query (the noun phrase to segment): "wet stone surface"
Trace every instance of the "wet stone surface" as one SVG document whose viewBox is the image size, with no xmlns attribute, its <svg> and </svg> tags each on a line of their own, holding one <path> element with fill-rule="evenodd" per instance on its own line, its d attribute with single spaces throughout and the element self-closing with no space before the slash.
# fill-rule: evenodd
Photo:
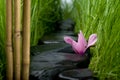
<svg viewBox="0 0 120 80">
<path fill-rule="evenodd" d="M 88 68 L 89 62 L 90 64 L 90 59 L 88 55 L 82 56 L 78 55 L 74 53 L 73 52 L 71 47 L 70 46 L 66 46 L 66 47 L 50 51 L 39 53 L 40 52 L 36 53 L 40 55 L 36 55 L 31 58 L 30 75 L 30 80 L 62 80 L 59 76 L 60 73 L 66 70 L 77 69 L 79 69 Z M 68 50 L 70 51 L 67 51 Z"/>
<path fill-rule="evenodd" d="M 85 69 L 73 69 L 64 71 L 59 74 L 59 77 L 62 79 L 75 80 L 94 80 L 94 79 L 92 71 L 87 68 L 83 68 Z"/>
</svg>

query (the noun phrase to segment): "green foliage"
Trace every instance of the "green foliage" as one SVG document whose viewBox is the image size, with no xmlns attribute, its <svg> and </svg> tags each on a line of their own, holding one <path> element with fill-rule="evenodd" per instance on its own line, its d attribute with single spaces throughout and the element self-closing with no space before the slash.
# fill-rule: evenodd
<svg viewBox="0 0 120 80">
<path fill-rule="evenodd" d="M 32 3 L 31 10 L 31 45 L 36 45 L 39 39 L 45 34 L 49 34 L 50 32 L 54 31 L 56 26 L 55 23 L 61 19 L 61 15 L 60 10 L 61 9 L 60 6 L 60 0 L 32 0 L 31 5 Z"/>
<path fill-rule="evenodd" d="M 5 8 L 6 10 L 4 3 L 5 5 L 5 0 L 1 0 L 0 3 L 0 80 L 2 80 L 3 76 L 2 75 L 4 69 L 5 63 Z"/>
<path fill-rule="evenodd" d="M 73 11 L 74 14 L 72 16 L 76 22 L 76 27 L 75 31 L 78 32 L 80 29 L 83 30 L 84 33 L 87 38 L 88 38 L 89 35 L 93 33 L 97 33 L 98 37 L 98 40 L 96 45 L 95 48 L 91 48 L 91 49 L 93 52 L 93 56 L 90 67 L 97 75 L 102 80 L 106 80 L 104 79 L 111 80 L 118 80 L 120 79 L 119 74 L 120 76 L 120 4 L 119 6 L 120 2 L 119 0 L 74 0 L 74 4 Z"/>
<path fill-rule="evenodd" d="M 3 78 L 3 72 L 5 69 L 4 68 L 4 64 L 2 63 L 5 63 L 0 61 L 0 80 L 4 79 Z"/>
</svg>

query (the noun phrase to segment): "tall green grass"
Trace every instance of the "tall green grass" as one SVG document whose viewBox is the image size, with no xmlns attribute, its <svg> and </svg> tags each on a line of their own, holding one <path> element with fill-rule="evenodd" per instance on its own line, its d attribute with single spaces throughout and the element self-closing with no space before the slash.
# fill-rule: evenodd
<svg viewBox="0 0 120 80">
<path fill-rule="evenodd" d="M 81 29 L 82 29 L 86 37 L 88 38 L 89 35 L 93 33 L 97 33 L 98 37 L 98 40 L 96 45 L 93 49 L 92 47 L 91 49 L 93 53 L 93 57 L 91 62 L 90 67 L 97 75 L 100 79 L 101 80 L 119 80 L 120 78 L 120 42 L 120 0 L 74 0 L 73 6 L 74 4 L 72 16 L 76 22 L 76 26 L 75 31 L 77 32 Z"/>
<path fill-rule="evenodd" d="M 39 39 L 42 38 L 46 33 L 46 35 L 55 30 L 55 28 L 57 28 L 55 24 L 57 21 L 61 20 L 62 16 L 61 18 L 61 5 L 60 7 L 61 1 L 59 0 L 31 0 L 31 6 L 32 4 L 31 9 L 31 45 L 36 45 Z"/>
</svg>

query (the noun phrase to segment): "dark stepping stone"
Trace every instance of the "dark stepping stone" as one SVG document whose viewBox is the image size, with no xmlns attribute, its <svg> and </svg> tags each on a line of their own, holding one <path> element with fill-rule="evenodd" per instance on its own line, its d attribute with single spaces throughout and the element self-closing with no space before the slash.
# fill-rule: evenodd
<svg viewBox="0 0 120 80">
<path fill-rule="evenodd" d="M 90 53 L 89 49 L 86 51 L 84 56 L 81 56 L 73 52 L 72 48 L 69 46 L 67 46 L 60 49 L 51 51 L 41 52 L 35 53 L 40 55 L 36 55 L 31 58 L 30 73 L 30 80 L 62 80 L 58 77 L 59 73 L 61 73 L 66 70 L 77 69 L 79 69 L 88 68 L 90 61 L 91 56 Z M 55 45 L 54 47 L 56 47 Z"/>
<path fill-rule="evenodd" d="M 75 22 L 71 19 L 68 19 L 58 22 L 59 26 L 59 29 L 62 30 L 69 31 L 73 31 L 74 30 Z"/>
<path fill-rule="evenodd" d="M 84 69 L 79 69 L 67 70 L 59 74 L 59 76 L 61 79 L 62 80 L 94 80 L 92 71 L 90 69 L 86 68 Z"/>
<path fill-rule="evenodd" d="M 73 48 L 72 50 L 72 46 L 66 46 L 62 48 L 57 51 L 57 52 L 70 53 L 74 53 Z"/>
<path fill-rule="evenodd" d="M 33 57 L 31 61 L 31 66 L 30 69 L 31 67 L 30 71 L 31 70 L 30 76 L 30 80 L 58 80 L 58 74 L 62 72 L 63 71 L 72 69 L 81 68 L 88 68 L 89 62 L 90 60 L 88 56 L 87 55 L 81 56 L 74 53 L 74 54 L 57 52 L 46 52 L 48 53 L 43 53 L 39 55 Z"/>
<path fill-rule="evenodd" d="M 41 53 L 53 50 L 57 50 L 62 49 L 60 48 L 66 46 L 66 44 L 64 43 L 51 43 L 49 44 L 39 45 L 35 46 L 31 46 L 30 50 L 31 56 L 31 57 L 34 56 L 41 54 Z"/>
</svg>

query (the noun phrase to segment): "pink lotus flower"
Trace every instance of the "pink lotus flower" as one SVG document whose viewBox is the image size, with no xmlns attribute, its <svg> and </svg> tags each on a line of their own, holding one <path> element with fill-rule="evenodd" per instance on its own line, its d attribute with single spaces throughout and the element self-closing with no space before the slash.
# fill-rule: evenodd
<svg viewBox="0 0 120 80">
<path fill-rule="evenodd" d="M 72 47 L 75 52 L 76 53 L 82 55 L 84 55 L 86 50 L 88 49 L 86 48 L 90 48 L 89 47 L 94 45 L 96 43 L 97 39 L 97 35 L 95 34 L 91 34 L 89 38 L 88 43 L 87 43 L 86 39 L 85 39 L 83 34 L 81 30 L 80 33 L 78 35 L 78 41 L 77 42 L 72 39 L 72 38 L 68 36 L 64 37 L 64 41 L 72 46 Z"/>
</svg>

